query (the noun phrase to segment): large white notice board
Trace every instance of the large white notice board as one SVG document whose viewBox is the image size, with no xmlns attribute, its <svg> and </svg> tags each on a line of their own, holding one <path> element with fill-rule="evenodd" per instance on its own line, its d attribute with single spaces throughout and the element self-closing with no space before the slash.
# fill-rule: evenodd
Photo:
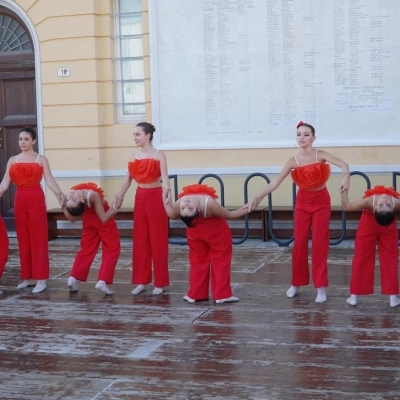
<svg viewBox="0 0 400 400">
<path fill-rule="evenodd" d="M 317 129 L 318 146 L 400 145 L 400 0 L 149 0 L 151 84 L 152 90 L 153 121 L 157 129 L 157 147 L 164 149 L 183 149 L 281 147 L 294 146 L 297 121 L 302 120 L 313 124 Z"/>
</svg>

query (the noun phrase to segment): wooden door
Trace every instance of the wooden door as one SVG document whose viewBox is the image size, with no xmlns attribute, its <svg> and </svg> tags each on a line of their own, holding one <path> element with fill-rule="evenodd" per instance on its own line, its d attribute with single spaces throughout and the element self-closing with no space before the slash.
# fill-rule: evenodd
<svg viewBox="0 0 400 400">
<path fill-rule="evenodd" d="M 21 129 L 25 126 L 36 128 L 37 121 L 35 81 L 35 71 L 34 56 L 31 39 L 18 17 L 3 7 L 0 7 L 0 179 L 3 178 L 7 162 L 10 157 L 16 155 L 20 152 L 18 136 Z M 2 196 L 0 211 L 8 229 L 15 230 L 13 205 L 15 192 L 15 187 L 11 184 L 9 190 Z M 7 30 L 3 29 L 6 25 Z"/>
</svg>

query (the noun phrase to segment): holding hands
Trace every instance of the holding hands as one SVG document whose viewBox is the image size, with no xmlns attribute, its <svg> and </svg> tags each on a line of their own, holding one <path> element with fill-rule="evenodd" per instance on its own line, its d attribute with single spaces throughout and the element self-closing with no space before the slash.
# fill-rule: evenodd
<svg viewBox="0 0 400 400">
<path fill-rule="evenodd" d="M 350 184 L 350 174 L 349 172 L 345 172 L 342 174 L 342 178 L 340 188 L 340 192 L 346 192 L 349 190 Z"/>
<path fill-rule="evenodd" d="M 124 197 L 119 197 L 121 196 L 116 195 L 112 204 L 111 207 L 112 208 L 115 210 L 118 210 L 121 206 L 123 202 Z"/>
<path fill-rule="evenodd" d="M 261 202 L 263 199 L 264 198 L 260 198 L 256 196 L 253 199 L 243 206 L 246 208 L 248 208 L 248 213 L 249 213 L 255 210 Z"/>
<path fill-rule="evenodd" d="M 58 201 L 60 205 L 60 208 L 63 209 L 65 207 L 67 199 L 66 198 L 65 194 L 62 192 L 61 192 L 56 196 Z"/>
<path fill-rule="evenodd" d="M 172 205 L 171 190 L 168 188 L 164 188 L 163 186 L 162 190 L 163 189 L 162 193 L 163 203 L 166 205 L 170 204 L 171 205 Z"/>
</svg>

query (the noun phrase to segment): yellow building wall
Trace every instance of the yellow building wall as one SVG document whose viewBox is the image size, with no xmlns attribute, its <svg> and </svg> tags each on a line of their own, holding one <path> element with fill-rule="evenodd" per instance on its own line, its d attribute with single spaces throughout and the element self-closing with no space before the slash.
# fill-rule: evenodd
<svg viewBox="0 0 400 400">
<path fill-rule="evenodd" d="M 134 123 L 118 125 L 115 106 L 116 98 L 114 67 L 113 62 L 114 53 L 113 0 L 15 0 L 21 6 L 34 24 L 40 42 L 41 74 L 43 110 L 43 138 L 45 153 L 53 170 L 65 175 L 57 179 L 62 189 L 66 192 L 70 186 L 79 182 L 90 180 L 100 184 L 105 190 L 107 199 L 111 201 L 123 178 L 129 156 L 135 149 L 132 137 Z M 237 171 L 241 168 L 252 168 L 256 172 L 266 173 L 272 180 L 271 168 L 281 166 L 295 153 L 295 126 L 293 132 L 293 148 L 275 149 L 257 149 L 166 151 L 169 169 L 176 171 L 186 169 L 207 171 L 211 173 L 217 168 L 231 168 Z M 348 162 L 353 170 L 360 165 L 399 165 L 399 146 L 386 147 L 341 147 L 324 149 Z M 151 96 L 148 6 L 147 0 L 143 0 L 144 55 L 146 99 L 146 120 L 151 121 Z M 233 206 L 243 204 L 243 186 L 247 173 L 225 176 L 225 204 Z M 291 205 L 291 181 L 288 177 L 273 195 L 274 204 Z M 334 205 L 339 205 L 339 176 L 334 174 L 328 185 Z M 353 178 L 351 196 L 358 198 L 366 186 L 360 178 Z M 391 184 L 390 173 L 371 175 L 372 184 Z M 261 178 L 255 178 L 249 185 L 249 197 L 254 196 L 265 183 Z M 201 174 L 179 177 L 179 188 L 197 181 Z M 124 207 L 130 207 L 133 203 L 135 183 L 125 197 Z M 70 77 L 57 77 L 57 70 L 63 67 L 70 68 Z M 94 171 L 93 177 L 73 177 L 75 171 Z M 57 202 L 51 192 L 47 199 L 48 208 L 57 207 Z M 317 128 L 316 148 L 318 146 L 318 134 L 323 135 Z M 214 184 L 214 180 L 208 180 L 204 183 Z"/>
</svg>

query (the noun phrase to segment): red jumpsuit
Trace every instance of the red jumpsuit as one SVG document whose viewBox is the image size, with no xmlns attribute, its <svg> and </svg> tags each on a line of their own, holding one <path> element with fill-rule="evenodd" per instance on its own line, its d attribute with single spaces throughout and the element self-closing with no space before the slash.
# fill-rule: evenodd
<svg viewBox="0 0 400 400">
<path fill-rule="evenodd" d="M 225 219 L 218 217 L 212 217 L 206 218 L 206 211 L 204 216 L 199 215 L 195 226 L 186 229 L 189 251 L 190 272 L 189 273 L 189 289 L 187 296 L 194 300 L 205 300 L 209 298 L 209 281 L 211 284 L 211 292 L 214 300 L 218 300 L 231 297 L 232 293 L 230 282 L 230 274 L 232 255 L 232 238 L 230 229 Z M 196 184 L 183 188 L 183 192 L 177 197 L 181 198 L 186 195 L 201 194 L 216 198 L 215 190 L 205 185 Z"/>
<path fill-rule="evenodd" d="M 7 232 L 5 224 L 1 216 L 0 217 L 0 278 L 2 277 L 4 270 L 6 264 L 8 259 L 9 243 L 8 235 Z"/>
<path fill-rule="evenodd" d="M 377 243 L 380 262 L 381 290 L 381 294 L 392 295 L 399 294 L 398 263 L 398 233 L 396 219 L 389 226 L 383 226 L 377 223 L 373 212 L 367 210 L 363 210 L 356 234 L 354 254 L 352 262 L 352 273 L 350 285 L 350 293 L 356 295 L 362 295 L 373 294 L 374 286 L 375 249 Z M 381 194 L 385 193 L 394 197 L 400 198 L 400 194 L 395 192 L 393 188 L 385 188 L 382 186 L 378 186 L 367 191 L 364 198 L 377 194 Z"/>
<path fill-rule="evenodd" d="M 325 185 L 330 175 L 330 168 L 328 164 L 316 163 L 302 167 L 298 167 L 291 172 L 292 178 L 299 188 L 296 199 L 295 213 L 294 218 L 294 243 L 292 255 L 292 285 L 296 286 L 309 285 L 308 243 L 311 228 L 312 230 L 312 275 L 314 286 L 317 288 L 328 286 L 327 260 L 329 249 L 329 226 L 331 211 L 330 195 L 326 188 L 315 190 Z"/>
<path fill-rule="evenodd" d="M 82 223 L 83 225 L 82 236 L 80 244 L 80 249 L 77 254 L 71 272 L 71 276 L 81 281 L 86 282 L 88 277 L 90 267 L 97 253 L 100 243 L 102 246 L 102 260 L 98 276 L 98 280 L 104 281 L 108 284 L 112 284 L 116 267 L 120 253 L 120 239 L 117 225 L 113 217 L 104 224 L 98 217 L 94 207 L 90 207 L 89 204 L 85 206 Z M 72 189 L 79 190 L 85 189 L 89 190 L 88 197 L 89 199 L 91 190 L 98 192 L 101 198 L 105 198 L 103 190 L 93 183 L 89 182 L 72 187 Z M 104 201 L 103 203 L 105 212 L 109 210 L 109 205 Z"/>
<path fill-rule="evenodd" d="M 21 267 L 21 280 L 27 280 L 31 279 L 38 280 L 47 280 L 49 276 L 48 228 L 47 225 L 47 213 L 44 194 L 40 184 L 43 174 L 43 167 L 37 163 L 19 163 L 18 161 L 10 167 L 10 177 L 13 184 L 17 187 L 14 204 L 15 221 Z"/>
<path fill-rule="evenodd" d="M 162 198 L 162 188 L 161 186 L 153 188 L 146 188 L 138 187 L 135 194 L 132 266 L 133 267 L 132 282 L 134 284 L 146 285 L 152 282 L 152 266 L 154 270 L 154 286 L 161 288 L 169 285 L 168 258 L 168 248 L 169 230 L 168 217 L 165 211 Z M 148 184 L 160 180 L 161 175 L 160 164 L 159 160 L 152 158 L 136 159 L 128 164 L 128 169 L 131 176 L 138 184 Z"/>
</svg>

